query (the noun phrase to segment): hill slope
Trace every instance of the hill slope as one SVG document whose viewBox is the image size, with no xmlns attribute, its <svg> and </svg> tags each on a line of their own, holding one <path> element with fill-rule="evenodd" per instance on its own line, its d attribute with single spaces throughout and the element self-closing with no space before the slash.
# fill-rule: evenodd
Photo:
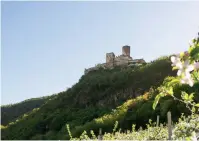
<svg viewBox="0 0 199 141">
<path fill-rule="evenodd" d="M 18 103 L 9 105 L 5 105 L 1 106 L 1 124 L 3 125 L 7 125 L 9 123 L 14 121 L 21 116 L 26 113 L 31 111 L 35 108 L 37 108 L 44 104 L 48 100 L 54 96 L 53 94 L 53 96 L 49 96 L 38 98 L 32 98 Z"/>
<path fill-rule="evenodd" d="M 171 65 L 168 56 L 164 58 L 158 59 L 144 66 L 137 67 L 131 68 L 117 68 L 110 70 L 104 70 L 102 69 L 95 72 L 91 72 L 86 75 L 82 76 L 78 83 L 71 88 L 66 91 L 59 93 L 56 98 L 50 100 L 39 108 L 34 110 L 27 115 L 18 119 L 18 121 L 6 128 L 2 130 L 2 139 L 68 139 L 67 134 L 65 127 L 66 123 L 70 124 L 71 129 L 75 135 L 79 135 L 80 131 L 88 127 L 90 128 L 94 126 L 92 122 L 94 119 L 102 117 L 105 115 L 110 114 L 112 110 L 119 106 L 123 104 L 128 100 L 144 94 L 146 92 L 148 92 L 151 87 L 155 88 L 162 84 L 165 77 L 177 74 L 171 70 Z M 141 125 L 148 121 L 148 118 L 152 118 L 153 114 L 143 114 L 144 109 L 151 106 L 152 101 L 149 101 L 149 103 L 143 107 L 143 102 L 138 102 L 138 107 L 140 112 L 137 113 L 138 117 L 133 121 L 133 113 L 128 113 L 128 118 L 124 118 L 120 119 L 120 124 L 125 128 L 129 128 L 127 123 L 139 122 L 137 123 Z M 104 130 L 110 130 L 109 127 L 105 127 Z M 77 129 L 81 127 L 85 127 L 81 129 Z M 112 124 L 111 121 L 108 125 Z M 102 126 L 103 124 L 99 124 Z"/>
</svg>

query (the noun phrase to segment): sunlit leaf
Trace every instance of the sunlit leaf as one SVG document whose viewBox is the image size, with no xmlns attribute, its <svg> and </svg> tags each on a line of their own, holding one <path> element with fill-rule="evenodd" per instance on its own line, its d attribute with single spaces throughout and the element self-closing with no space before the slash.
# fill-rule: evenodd
<svg viewBox="0 0 199 141">
<path fill-rule="evenodd" d="M 191 59 L 195 60 L 199 60 L 199 46 L 197 46 L 195 47 L 190 50 L 190 53 Z"/>
<path fill-rule="evenodd" d="M 178 70 L 178 68 L 177 67 L 173 67 L 172 70 Z"/>
<path fill-rule="evenodd" d="M 199 107 L 199 103 L 198 103 L 194 106 Z"/>
<path fill-rule="evenodd" d="M 194 95 L 194 93 L 192 93 L 190 94 L 188 99 L 190 100 L 188 101 L 193 101 Z"/>
<path fill-rule="evenodd" d="M 180 54 L 180 58 L 182 58 L 184 56 L 184 52 L 181 52 Z"/>
<path fill-rule="evenodd" d="M 168 86 L 171 86 L 169 87 L 177 85 L 180 83 L 180 80 L 176 78 L 172 80 L 168 83 Z"/>
<path fill-rule="evenodd" d="M 155 97 L 155 99 L 153 105 L 153 109 L 155 109 L 158 103 L 160 98 L 164 96 L 164 95 L 165 94 L 161 93 L 159 94 Z"/>
<path fill-rule="evenodd" d="M 189 95 L 185 92 L 183 91 L 181 96 L 183 100 L 188 101 L 189 99 Z"/>
</svg>

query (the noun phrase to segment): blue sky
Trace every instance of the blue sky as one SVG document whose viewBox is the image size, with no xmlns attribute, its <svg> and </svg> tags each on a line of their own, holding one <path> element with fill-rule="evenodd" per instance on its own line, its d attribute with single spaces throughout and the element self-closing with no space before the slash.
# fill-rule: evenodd
<svg viewBox="0 0 199 141">
<path fill-rule="evenodd" d="M 29 98 L 37 97 L 54 94 L 64 90 L 76 83 L 83 74 L 84 69 L 95 65 L 95 64 L 105 62 L 105 54 L 108 52 L 113 52 L 117 55 L 121 54 L 123 45 L 131 45 L 131 56 L 134 58 L 143 58 L 148 62 L 163 55 L 167 55 L 180 52 L 186 50 L 191 39 L 196 36 L 199 29 L 199 2 L 2 2 L 1 12 L 2 16 L 1 29 L 2 48 L 1 52 L 2 80 L 2 91 L 1 100 L 2 104 L 16 103 Z"/>
</svg>

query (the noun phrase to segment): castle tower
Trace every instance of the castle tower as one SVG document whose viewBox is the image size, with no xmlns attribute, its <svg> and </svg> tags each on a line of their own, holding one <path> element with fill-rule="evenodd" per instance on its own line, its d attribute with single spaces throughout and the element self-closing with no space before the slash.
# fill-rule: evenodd
<svg viewBox="0 0 199 141">
<path fill-rule="evenodd" d="M 106 63 L 108 63 L 112 62 L 113 63 L 115 58 L 115 54 L 112 52 L 110 53 L 106 53 Z"/>
<path fill-rule="evenodd" d="M 130 58 L 130 46 L 126 45 L 122 47 L 122 54 L 125 55 L 129 56 Z"/>
</svg>

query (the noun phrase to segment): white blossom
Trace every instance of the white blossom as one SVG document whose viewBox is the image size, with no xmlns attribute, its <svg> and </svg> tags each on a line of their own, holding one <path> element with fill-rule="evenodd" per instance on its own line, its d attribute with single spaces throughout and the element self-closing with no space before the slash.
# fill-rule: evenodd
<svg viewBox="0 0 199 141">
<path fill-rule="evenodd" d="M 179 57 L 180 56 L 172 56 L 171 59 L 172 62 L 172 66 L 174 66 L 178 68 L 179 69 L 177 73 L 178 76 L 183 76 L 181 80 L 181 83 L 184 84 L 188 84 L 192 87 L 194 83 L 194 81 L 192 80 L 190 72 L 194 70 L 194 68 L 198 67 L 199 64 L 197 63 L 198 64 L 194 63 L 196 64 L 190 64 L 189 60 L 186 60 L 183 62 L 182 63 Z"/>
<path fill-rule="evenodd" d="M 185 73 L 185 76 L 181 79 L 181 83 L 184 84 L 188 84 L 192 87 L 194 83 L 194 82 L 191 77 L 191 74 L 189 73 Z"/>
<path fill-rule="evenodd" d="M 181 63 L 181 66 L 178 71 L 177 74 L 179 76 L 183 74 L 187 74 L 194 70 L 194 65 L 190 64 L 189 65 L 189 60 L 187 60 L 183 63 Z"/>
<path fill-rule="evenodd" d="M 196 133 L 194 131 L 192 134 L 191 140 L 193 141 L 197 141 Z"/>
<path fill-rule="evenodd" d="M 194 67 L 195 69 L 199 69 L 199 62 L 195 62 L 197 63 L 194 63 Z"/>
<path fill-rule="evenodd" d="M 172 66 L 175 66 L 180 69 L 181 67 L 182 69 L 182 62 L 181 62 L 179 57 L 175 56 L 172 56 L 171 58 Z"/>
</svg>

